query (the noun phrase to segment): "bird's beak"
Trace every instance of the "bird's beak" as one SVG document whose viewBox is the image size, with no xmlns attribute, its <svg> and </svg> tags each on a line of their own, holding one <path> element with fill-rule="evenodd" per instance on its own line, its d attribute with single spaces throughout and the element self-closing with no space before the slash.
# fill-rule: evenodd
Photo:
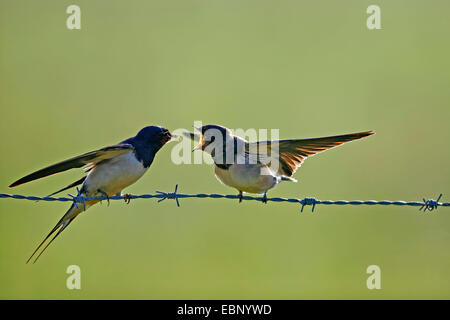
<svg viewBox="0 0 450 320">
<path fill-rule="evenodd" d="M 176 141 L 180 140 L 180 136 L 176 134 L 172 133 L 171 132 L 171 137 L 169 141 L 168 142 Z"/>
<path fill-rule="evenodd" d="M 192 152 L 196 150 L 202 150 L 205 143 L 202 132 L 201 128 L 194 126 L 192 127 L 199 132 L 200 132 L 199 137 L 199 142 L 194 148 L 192 151 Z"/>
<path fill-rule="evenodd" d="M 199 143 L 194 148 L 192 151 L 199 150 L 203 150 L 203 148 L 205 144 L 205 142 L 202 134 L 200 134 L 200 136 Z"/>
</svg>

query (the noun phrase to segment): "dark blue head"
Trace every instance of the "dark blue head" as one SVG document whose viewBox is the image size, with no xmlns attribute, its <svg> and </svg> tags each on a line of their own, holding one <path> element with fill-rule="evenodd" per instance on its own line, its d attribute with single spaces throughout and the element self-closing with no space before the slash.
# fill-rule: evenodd
<svg viewBox="0 0 450 320">
<path fill-rule="evenodd" d="M 123 143 L 127 143 L 133 145 L 136 149 L 135 153 L 138 160 L 144 163 L 144 167 L 148 167 L 152 162 L 156 153 L 158 152 L 161 147 L 169 141 L 170 141 L 173 136 L 168 129 L 158 126 L 147 126 L 140 130 L 136 136 L 123 141 Z"/>
<path fill-rule="evenodd" d="M 135 141 L 138 141 L 144 144 L 150 144 L 158 149 L 158 150 L 166 143 L 172 138 L 172 136 L 168 129 L 158 126 L 147 126 L 140 130 L 136 136 L 134 137 Z"/>
</svg>

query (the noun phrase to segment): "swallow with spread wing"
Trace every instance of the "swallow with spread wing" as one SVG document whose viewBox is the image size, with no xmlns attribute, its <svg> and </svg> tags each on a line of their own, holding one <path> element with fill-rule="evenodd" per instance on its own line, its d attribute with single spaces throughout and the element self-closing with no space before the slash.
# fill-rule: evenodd
<svg viewBox="0 0 450 320">
<path fill-rule="evenodd" d="M 185 136 L 199 142 L 193 150 L 202 150 L 212 156 L 215 166 L 215 174 L 219 181 L 238 190 L 239 202 L 242 202 L 243 192 L 250 193 L 264 194 L 263 202 L 267 203 L 267 191 L 273 188 L 281 181 L 290 181 L 297 182 L 292 176 L 305 159 L 316 154 L 345 143 L 372 135 L 374 131 L 370 131 L 334 136 L 317 138 L 270 141 L 249 142 L 237 136 L 233 135 L 230 129 L 217 125 L 206 125 L 196 129 L 200 133 L 190 132 L 184 132 Z"/>
<path fill-rule="evenodd" d="M 32 173 L 12 183 L 9 187 L 14 187 L 31 181 L 74 168 L 84 168 L 88 175 L 50 195 L 58 193 L 81 184 L 79 195 L 83 197 L 99 197 L 103 196 L 107 198 L 114 195 L 121 195 L 123 189 L 136 182 L 148 169 L 152 163 L 157 152 L 168 142 L 177 137 L 161 126 L 148 126 L 139 131 L 136 136 L 123 141 L 116 145 L 110 146 L 63 161 Z M 27 264 L 49 237 L 57 231 L 56 235 L 50 240 L 34 261 L 35 263 L 50 244 L 82 211 L 99 202 L 99 200 L 94 200 L 78 205 L 73 204 L 27 260 Z M 125 194 L 125 201 L 129 202 L 131 195 Z"/>
</svg>

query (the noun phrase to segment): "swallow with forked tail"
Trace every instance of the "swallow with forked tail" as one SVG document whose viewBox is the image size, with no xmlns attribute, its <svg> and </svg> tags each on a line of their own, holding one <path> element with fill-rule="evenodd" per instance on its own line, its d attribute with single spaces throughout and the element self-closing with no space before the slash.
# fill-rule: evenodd
<svg viewBox="0 0 450 320">
<path fill-rule="evenodd" d="M 269 141 L 249 142 L 240 137 L 233 135 L 230 129 L 219 125 L 206 125 L 196 129 L 200 133 L 185 132 L 184 135 L 200 143 L 193 150 L 202 150 L 212 156 L 215 166 L 215 174 L 219 181 L 238 190 L 239 203 L 242 201 L 243 192 L 249 193 L 264 194 L 263 202 L 267 203 L 267 191 L 273 188 L 281 181 L 288 181 L 297 182 L 292 176 L 306 158 L 344 143 L 359 139 L 372 135 L 375 132 L 371 131 L 317 138 Z"/>
<path fill-rule="evenodd" d="M 163 127 L 155 126 L 148 126 L 139 131 L 136 136 L 123 141 L 116 145 L 110 146 L 81 155 L 55 164 L 30 174 L 13 183 L 8 187 L 14 187 L 44 177 L 74 168 L 84 168 L 87 175 L 64 188 L 52 194 L 52 195 L 82 184 L 78 196 L 87 197 L 99 197 L 103 196 L 107 198 L 114 195 L 121 195 L 123 189 L 136 182 L 148 170 L 160 148 L 176 136 Z M 99 200 L 93 200 L 79 205 L 73 204 L 27 260 L 27 264 L 52 234 L 57 231 L 56 235 L 51 239 L 39 254 L 34 261 L 35 263 L 53 241 L 82 211 L 99 202 Z M 125 194 L 125 201 L 129 203 L 131 195 Z"/>
</svg>

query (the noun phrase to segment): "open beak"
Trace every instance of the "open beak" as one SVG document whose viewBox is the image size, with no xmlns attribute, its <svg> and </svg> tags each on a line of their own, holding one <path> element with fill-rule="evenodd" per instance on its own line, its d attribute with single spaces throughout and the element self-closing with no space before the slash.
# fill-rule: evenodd
<svg viewBox="0 0 450 320">
<path fill-rule="evenodd" d="M 172 133 L 167 130 L 168 131 L 164 131 L 163 134 L 162 141 L 165 143 L 163 144 L 168 143 L 172 141 L 176 141 L 179 140 L 180 136 L 176 134 Z"/>
<path fill-rule="evenodd" d="M 192 151 L 199 150 L 203 150 L 203 148 L 205 144 L 205 142 L 202 134 L 200 134 L 200 136 L 199 143 L 194 148 Z"/>
<path fill-rule="evenodd" d="M 201 132 L 201 128 L 195 127 L 194 125 L 194 129 L 195 129 L 200 132 L 199 137 L 199 143 L 194 148 L 192 151 L 198 150 L 202 150 L 204 145 L 205 145 L 205 143 L 203 135 Z"/>
</svg>

